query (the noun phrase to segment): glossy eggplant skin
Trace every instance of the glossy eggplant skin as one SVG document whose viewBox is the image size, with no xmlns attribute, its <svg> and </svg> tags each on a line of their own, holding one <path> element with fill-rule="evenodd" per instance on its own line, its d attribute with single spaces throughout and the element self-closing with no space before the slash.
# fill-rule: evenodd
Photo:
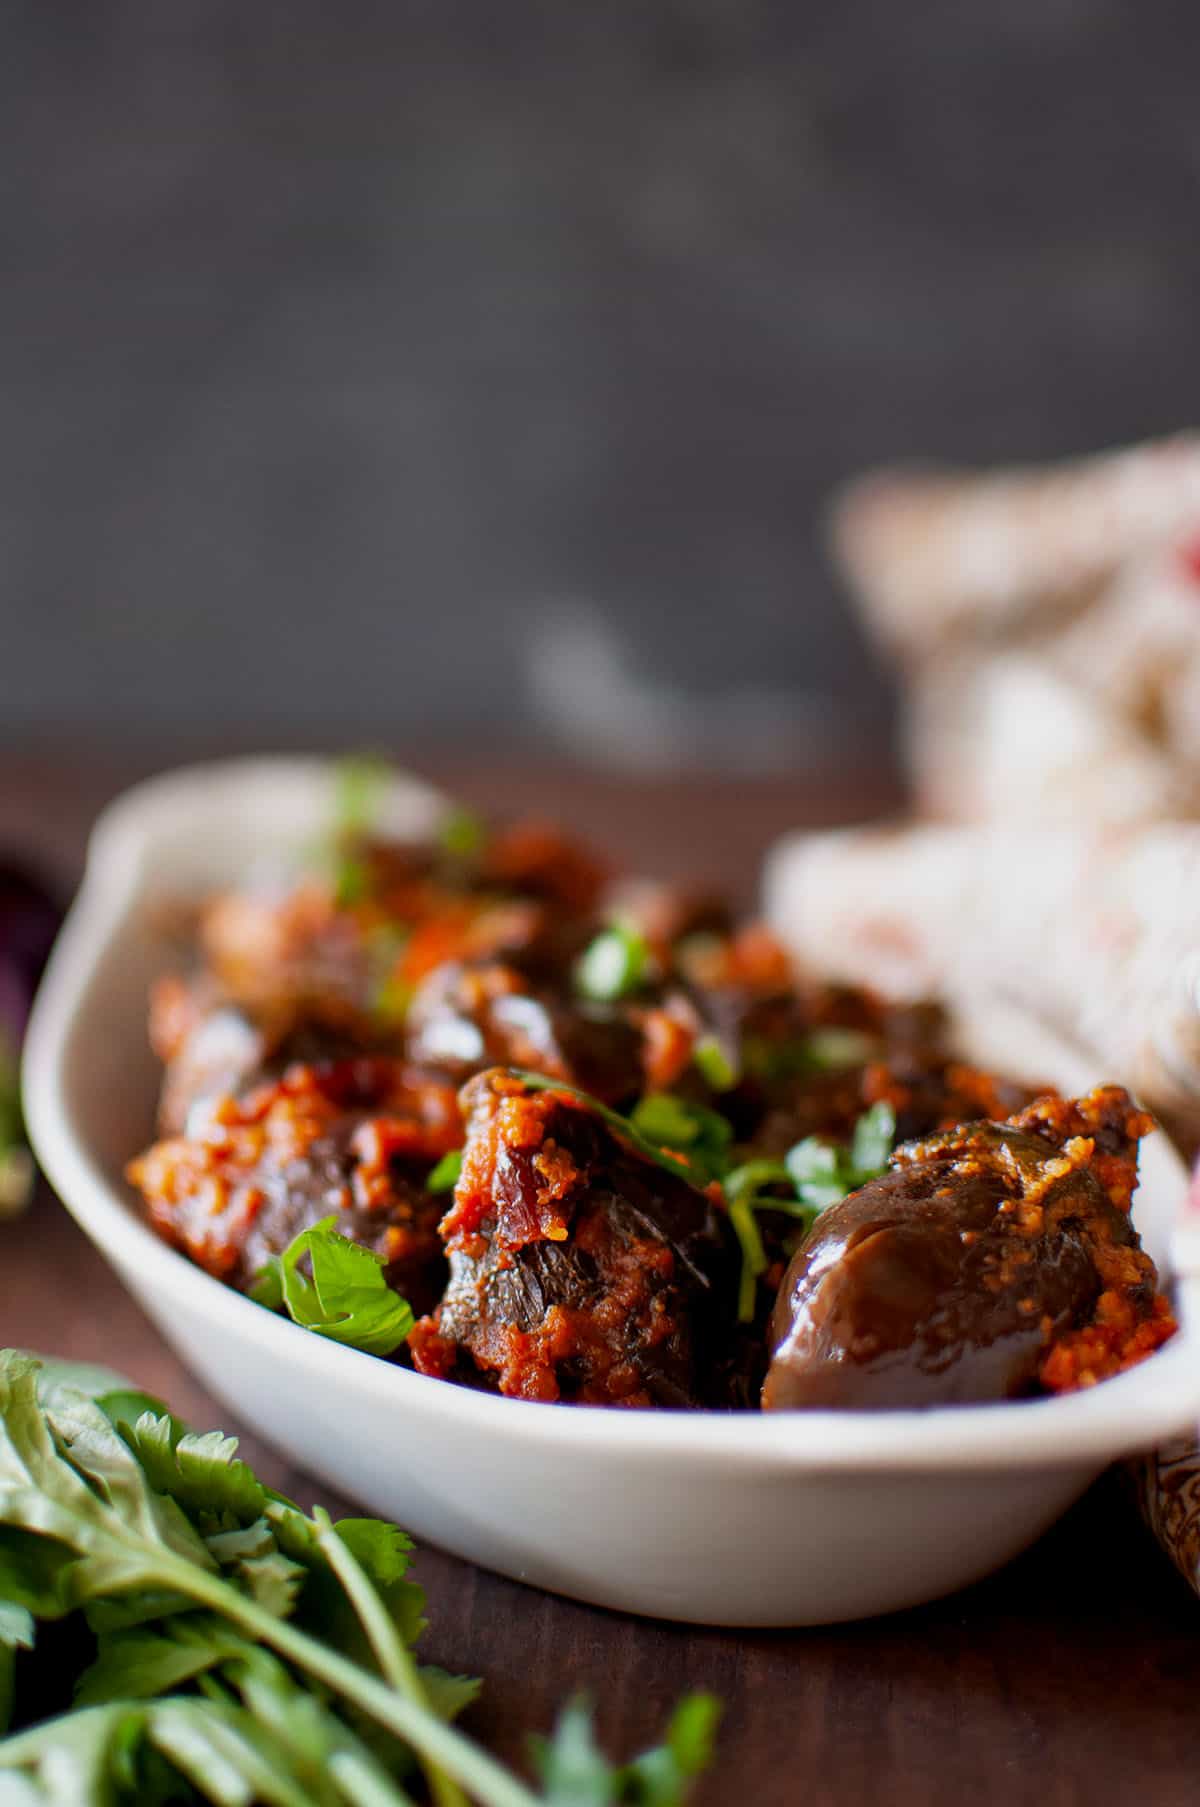
<svg viewBox="0 0 1200 1807">
<path fill-rule="evenodd" d="M 1061 1143 L 1014 1125 L 983 1124 L 897 1152 L 899 1164 L 825 1212 L 793 1259 L 780 1290 L 770 1328 L 771 1359 L 761 1402 L 766 1410 L 806 1408 L 879 1409 L 970 1403 L 1026 1396 L 1039 1392 L 1042 1367 L 1055 1342 L 1093 1322 L 1101 1299 L 1120 1295 L 1121 1309 L 1147 1315 L 1154 1302 L 1154 1268 L 1140 1251 L 1128 1214 L 1124 1180 L 1111 1182 L 1112 1163 L 1094 1166 L 1096 1139 Z"/>
</svg>

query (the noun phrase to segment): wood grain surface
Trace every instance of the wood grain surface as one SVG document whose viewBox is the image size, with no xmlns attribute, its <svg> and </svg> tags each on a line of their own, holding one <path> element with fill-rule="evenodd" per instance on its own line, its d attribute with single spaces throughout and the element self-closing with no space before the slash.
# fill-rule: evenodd
<svg viewBox="0 0 1200 1807">
<path fill-rule="evenodd" d="M 481 1673 L 487 1686 L 470 1722 L 504 1757 L 520 1762 L 525 1732 L 546 1727 L 565 1694 L 582 1687 L 598 1697 L 600 1729 L 613 1751 L 629 1751 L 653 1739 L 674 1697 L 686 1687 L 712 1687 L 726 1702 L 718 1765 L 697 1796 L 702 1807 L 754 1802 L 760 1807 L 911 1807 L 968 1802 L 974 1807 L 1083 1807 L 1097 1802 L 1192 1807 L 1200 1774 L 1200 1611 L 1142 1529 L 1116 1478 L 1108 1477 L 1035 1549 L 986 1583 L 934 1606 L 874 1622 L 791 1633 L 713 1632 L 627 1618 L 541 1594 L 426 1548 L 417 1569 L 429 1595 L 428 1657 L 450 1668 Z M 891 779 L 848 775 L 843 794 L 814 793 L 801 782 L 773 787 L 658 786 L 636 793 L 600 778 L 481 767 L 433 771 L 454 780 L 467 801 L 514 808 L 541 805 L 603 835 L 619 854 L 694 878 L 733 874 L 746 896 L 762 851 L 773 835 L 801 821 L 870 813 L 897 800 Z M 168 1400 L 195 1425 L 240 1430 L 185 1372 L 54 1198 L 44 1189 L 30 1215 L 0 1229 L 0 1324 L 4 1341 L 112 1364 Z M 99 802 L 129 774 L 94 758 L 0 762 L 0 843 L 39 852 L 66 884 L 78 870 L 84 832 Z M 272 1482 L 308 1501 L 315 1487 L 250 1435 L 245 1452 Z M 809 1560 L 797 1547 L 778 1551 L 780 1564 Z"/>
</svg>

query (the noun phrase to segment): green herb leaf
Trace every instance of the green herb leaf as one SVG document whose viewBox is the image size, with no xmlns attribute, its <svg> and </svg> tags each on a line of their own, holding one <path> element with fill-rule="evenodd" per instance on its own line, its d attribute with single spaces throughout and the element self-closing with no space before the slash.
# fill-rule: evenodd
<svg viewBox="0 0 1200 1807">
<path fill-rule="evenodd" d="M 622 1768 L 614 1768 L 595 1743 L 591 1704 L 586 1696 L 577 1696 L 563 1708 L 550 1739 L 535 1738 L 530 1741 L 533 1760 L 544 1785 L 545 1807 L 684 1807 L 692 1781 L 710 1764 L 719 1705 L 713 1696 L 697 1693 L 683 1699 L 672 1717 L 664 1744 L 647 1751 Z"/>
<path fill-rule="evenodd" d="M 856 1123 L 851 1145 L 851 1159 L 857 1172 L 873 1178 L 888 1166 L 896 1129 L 895 1115 L 891 1105 L 881 1101 L 872 1106 Z"/>
<path fill-rule="evenodd" d="M 256 1303 L 272 1311 L 281 1309 L 284 1302 L 283 1278 L 280 1260 L 277 1255 L 272 1255 L 247 1288 L 247 1296 Z"/>
<path fill-rule="evenodd" d="M 633 926 L 615 924 L 602 931 L 594 938 L 577 961 L 574 973 L 575 986 L 580 995 L 594 1002 L 612 1002 L 629 995 L 642 981 L 649 959 L 649 950 L 645 939 Z"/>
<path fill-rule="evenodd" d="M 804 1055 L 811 1066 L 819 1070 L 842 1070 L 861 1065 L 870 1060 L 879 1049 L 879 1039 L 864 1031 L 835 1025 L 830 1025 L 810 1031 L 802 1045 Z"/>
<path fill-rule="evenodd" d="M 421 1593 L 407 1578 L 409 1542 L 396 1528 L 375 1520 L 332 1522 L 318 1507 L 311 1518 L 262 1486 L 219 1432 L 197 1437 L 166 1414 L 143 1412 L 118 1432 L 94 1397 L 51 1378 L 39 1399 L 37 1362 L 7 1350 L 0 1361 L 0 1652 L 29 1643 L 33 1618 L 60 1617 L 82 1603 L 96 1635 L 95 1659 L 81 1680 L 79 1709 L 0 1742 L 0 1801 L 69 1807 L 164 1807 L 196 1796 L 224 1807 L 412 1807 L 395 1777 L 417 1757 L 438 1807 L 537 1807 L 530 1790 L 446 1721 L 474 1695 L 473 1682 L 417 1667 L 409 1651 L 423 1624 Z M 707 1752 L 706 1711 L 687 1704 L 672 1722 L 665 1746 L 616 1771 L 595 1749 L 586 1715 L 556 1733 L 554 1801 L 674 1807 Z M 128 1406 L 143 1397 L 120 1385 L 101 1395 Z M 11 1658 L 0 1657 L 0 1690 L 11 1685 Z"/>
<path fill-rule="evenodd" d="M 728 1202 L 729 1219 L 740 1246 L 741 1264 L 738 1299 L 738 1322 L 748 1323 L 754 1319 L 757 1282 L 768 1266 L 767 1256 L 749 1199 L 735 1197 Z"/>
<path fill-rule="evenodd" d="M 415 1321 L 408 1303 L 386 1285 L 383 1257 L 337 1233 L 330 1227 L 337 1219 L 332 1215 L 296 1236 L 279 1259 L 283 1301 L 293 1321 L 316 1333 L 374 1355 L 388 1356 L 405 1340 Z M 306 1254 L 312 1266 L 312 1279 L 300 1271 L 299 1263 Z"/>
<path fill-rule="evenodd" d="M 738 1069 L 725 1046 L 717 1036 L 709 1034 L 703 1037 L 697 1042 L 693 1052 L 693 1062 L 709 1086 L 718 1093 L 730 1090 L 738 1083 L 740 1076 Z"/>
<path fill-rule="evenodd" d="M 428 1175 L 425 1181 L 426 1188 L 430 1193 L 438 1194 L 452 1191 L 456 1185 L 460 1176 L 463 1156 L 461 1150 L 452 1150 L 442 1157 Z"/>
<path fill-rule="evenodd" d="M 488 837 L 487 827 L 480 817 L 463 807 L 456 807 L 443 817 L 438 827 L 437 836 L 439 844 L 445 853 L 457 859 L 467 859 L 479 853 L 486 844 Z"/>
<path fill-rule="evenodd" d="M 716 1729 L 720 1719 L 720 1703 L 712 1694 L 697 1692 L 685 1697 L 678 1705 L 669 1724 L 664 1744 L 646 1752 L 629 1764 L 623 1774 L 625 1792 L 620 1798 L 638 1803 L 638 1807 L 678 1807 L 686 1800 L 691 1782 L 710 1766 L 714 1750 Z"/>
<path fill-rule="evenodd" d="M 364 862 L 350 855 L 342 855 L 337 859 L 334 877 L 334 901 L 339 908 L 351 908 L 364 900 L 370 891 L 370 877 L 368 869 Z"/>
<path fill-rule="evenodd" d="M 888 1104 L 880 1101 L 858 1119 L 850 1145 L 836 1144 L 820 1137 L 809 1137 L 794 1145 L 785 1156 L 785 1163 L 795 1185 L 798 1198 L 817 1212 L 823 1211 L 883 1172 L 889 1163 L 895 1131 L 894 1113 Z"/>
<path fill-rule="evenodd" d="M 694 1181 L 701 1185 L 721 1176 L 727 1169 L 733 1129 L 724 1117 L 707 1107 L 668 1093 L 649 1093 L 639 1100 L 628 1120 L 634 1129 L 650 1143 L 677 1150 L 686 1155 Z"/>
<path fill-rule="evenodd" d="M 363 836 L 374 829 L 392 781 L 392 769 L 389 761 L 379 754 L 361 753 L 341 758 L 336 767 L 334 809 L 336 829 L 340 836 L 347 838 Z"/>
<path fill-rule="evenodd" d="M 125 1439 L 138 1458 L 150 1486 L 159 1494 L 167 1495 L 192 1515 L 206 1530 L 228 1529 L 230 1522 L 248 1526 L 263 1515 L 268 1495 L 248 1465 L 237 1457 L 238 1440 L 215 1431 L 200 1435 L 183 1431 L 172 1417 L 145 1414 L 123 1432 Z"/>
</svg>

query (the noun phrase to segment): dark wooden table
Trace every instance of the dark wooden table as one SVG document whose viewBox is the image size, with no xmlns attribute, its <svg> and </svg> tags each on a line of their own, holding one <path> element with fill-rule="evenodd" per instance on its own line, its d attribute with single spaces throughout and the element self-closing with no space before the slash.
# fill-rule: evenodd
<svg viewBox="0 0 1200 1807">
<path fill-rule="evenodd" d="M 614 1751 L 629 1751 L 653 1739 L 677 1693 L 696 1685 L 714 1689 L 726 1702 L 718 1766 L 697 1796 L 702 1804 L 755 1802 L 756 1807 L 923 1807 L 934 1801 L 984 1807 L 1080 1807 L 1133 1801 L 1148 1807 L 1192 1807 L 1200 1778 L 1200 1609 L 1143 1532 L 1116 1479 L 1108 1478 L 1037 1547 L 994 1578 L 945 1602 L 876 1622 L 785 1634 L 711 1631 L 625 1618 L 544 1595 L 427 1549 L 417 1567 L 429 1596 L 429 1658 L 485 1677 L 485 1693 L 470 1718 L 476 1732 L 510 1760 L 520 1761 L 525 1731 L 547 1726 L 564 1694 L 583 1687 L 598 1697 L 600 1729 Z M 444 760 L 431 767 L 473 803 L 498 807 L 546 806 L 604 837 L 617 853 L 683 876 L 733 875 L 747 896 L 769 839 L 793 823 L 865 814 L 896 802 L 895 785 L 875 775 L 850 774 L 838 792 L 804 785 L 654 784 L 636 796 L 610 780 L 499 767 L 454 769 Z M 197 1426 L 239 1429 L 185 1372 L 55 1200 L 44 1192 L 30 1216 L 0 1230 L 0 1327 L 4 1341 L 107 1362 L 165 1398 Z M 58 757 L 0 760 L 0 843 L 39 852 L 67 883 L 78 870 L 84 831 L 100 801 L 133 772 L 130 764 Z M 308 1501 L 315 1488 L 250 1435 L 245 1453 L 276 1484 Z M 810 1559 L 800 1547 L 777 1552 L 781 1565 Z"/>
</svg>

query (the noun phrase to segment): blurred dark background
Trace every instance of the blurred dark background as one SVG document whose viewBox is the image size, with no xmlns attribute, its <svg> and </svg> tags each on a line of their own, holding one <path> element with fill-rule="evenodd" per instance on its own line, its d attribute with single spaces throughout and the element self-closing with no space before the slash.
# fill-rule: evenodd
<svg viewBox="0 0 1200 1807">
<path fill-rule="evenodd" d="M 890 696 L 825 565 L 820 517 L 829 488 L 866 464 L 908 455 L 977 461 L 1067 453 L 1187 424 L 1193 415 L 1200 160 L 1195 9 L 1103 1 L 823 0 L 634 0 L 590 6 L 435 0 L 428 5 L 249 0 L 9 0 L 0 22 L 0 739 L 23 747 L 84 738 L 175 747 L 341 741 L 551 747 L 628 765 L 774 771 L 871 757 L 889 738 Z"/>
</svg>

